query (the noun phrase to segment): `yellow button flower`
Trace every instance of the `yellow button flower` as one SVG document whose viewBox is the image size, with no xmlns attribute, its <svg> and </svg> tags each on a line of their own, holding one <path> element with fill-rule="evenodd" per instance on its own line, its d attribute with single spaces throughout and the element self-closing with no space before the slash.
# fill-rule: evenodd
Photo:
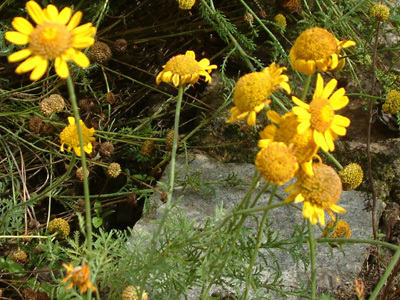
<svg viewBox="0 0 400 300">
<path fill-rule="evenodd" d="M 284 143 L 272 142 L 265 147 L 261 149 L 258 153 L 256 157 L 255 164 L 260 173 L 265 180 L 269 182 L 277 185 L 281 185 L 293 178 L 295 174 L 298 169 L 298 164 L 296 158 L 293 153 L 291 149 L 287 147 Z"/>
<path fill-rule="evenodd" d="M 386 113 L 392 114 L 396 114 L 400 109 L 400 92 L 395 90 L 391 90 L 387 95 L 385 102 L 382 107 L 382 110 Z"/>
<path fill-rule="evenodd" d="M 339 176 L 333 168 L 320 162 L 313 164 L 313 168 L 314 176 L 309 176 L 300 170 L 297 175 L 297 181 L 285 189 L 286 192 L 291 191 L 286 200 L 288 202 L 292 202 L 293 200 L 297 203 L 304 202 L 303 209 L 303 217 L 310 220 L 314 226 L 319 221 L 321 225 L 325 226 L 325 216 L 324 210 L 326 209 L 333 219 L 334 217 L 332 211 L 339 213 L 343 213 L 347 211 L 336 204 L 340 198 L 342 191 L 342 184 Z"/>
<path fill-rule="evenodd" d="M 28 45 L 28 47 L 12 54 L 7 58 L 10 63 L 24 61 L 16 68 L 16 73 L 20 74 L 32 71 L 30 79 L 34 81 L 40 79 L 45 73 L 48 67 L 49 60 L 54 60 L 55 70 L 59 77 L 64 79 L 68 77 L 69 73 L 67 62 L 72 60 L 78 65 L 83 68 L 88 67 L 90 63 L 88 58 L 79 50 L 91 46 L 94 42 L 93 36 L 96 32 L 96 28 L 90 23 L 78 26 L 83 14 L 79 11 L 72 15 L 71 8 L 66 7 L 59 12 L 57 8 L 50 3 L 44 10 L 34 1 L 27 1 L 26 6 L 28 13 L 37 26 L 35 28 L 27 19 L 20 17 L 15 17 L 11 24 L 16 31 L 10 31 L 5 33 L 6 40 L 17 45 Z"/>
<path fill-rule="evenodd" d="M 73 148 L 77 156 L 81 156 L 81 150 L 79 140 L 78 132 L 75 119 L 74 117 L 68 117 L 69 125 L 60 133 L 60 137 L 61 143 L 60 151 L 64 152 L 64 144 L 68 145 L 67 151 L 69 151 Z M 96 129 L 92 128 L 88 129 L 81 119 L 80 123 L 82 131 L 84 147 L 84 151 L 89 154 L 92 152 L 92 143 L 90 143 L 96 139 L 92 136 Z"/>
<path fill-rule="evenodd" d="M 390 13 L 390 9 L 385 5 L 381 4 L 377 4 L 373 6 L 372 5 L 370 12 L 370 16 L 377 19 L 379 21 L 386 21 L 389 19 Z"/>
<path fill-rule="evenodd" d="M 315 27 L 306 30 L 299 35 L 290 51 L 289 56 L 293 69 L 294 69 L 306 74 L 313 74 L 317 68 L 321 71 L 334 70 L 338 64 L 338 55 L 343 47 L 344 48 L 356 45 L 355 41 L 348 40 L 340 41 L 335 38 L 335 36 L 323 28 Z"/>
<path fill-rule="evenodd" d="M 355 163 L 351 163 L 343 168 L 339 173 L 342 182 L 343 188 L 346 191 L 356 189 L 362 183 L 363 177 L 363 171 L 360 165 Z"/>
<path fill-rule="evenodd" d="M 62 264 L 65 269 L 66 267 L 67 275 L 60 283 L 65 283 L 71 279 L 71 283 L 66 288 L 66 289 L 70 289 L 71 288 L 75 285 L 80 288 L 80 294 L 85 294 L 88 288 L 92 290 L 93 292 L 97 290 L 96 289 L 95 286 L 91 283 L 89 278 L 90 276 L 90 268 L 88 265 L 84 264 L 81 266 L 73 267 L 72 263 L 68 264 L 70 265 L 64 264 Z"/>
<path fill-rule="evenodd" d="M 343 116 L 335 114 L 335 110 L 339 110 L 347 105 L 349 101 L 348 97 L 344 96 L 345 92 L 344 88 L 341 88 L 332 94 L 337 85 L 337 80 L 331 79 L 324 88 L 323 77 L 318 73 L 316 88 L 311 103 L 307 104 L 294 96 L 292 98 L 293 102 L 298 105 L 292 108 L 294 113 L 298 118 L 300 124 L 296 127 L 299 134 L 300 134 L 311 128 L 313 131 L 313 136 L 315 143 L 325 151 L 333 151 L 335 147 L 333 142 L 338 135 L 343 137 L 346 133 L 346 129 L 350 124 L 350 120 Z"/>
<path fill-rule="evenodd" d="M 184 10 L 188 10 L 192 8 L 196 1 L 197 0 L 178 0 L 179 8 Z"/>
<path fill-rule="evenodd" d="M 193 84 L 199 80 L 200 76 L 204 76 L 206 82 L 211 81 L 211 77 L 209 74 L 212 70 L 218 67 L 215 65 L 210 65 L 210 61 L 208 59 L 204 58 L 198 62 L 195 58 L 195 53 L 192 51 L 186 51 L 185 55 L 178 55 L 173 57 L 163 66 L 164 70 L 159 73 L 156 78 L 156 83 L 167 82 L 167 83 L 171 82 L 177 87 L 186 83 Z"/>
<path fill-rule="evenodd" d="M 241 77 L 236 84 L 234 95 L 234 102 L 235 106 L 230 110 L 231 114 L 231 118 L 227 120 L 227 124 L 233 122 L 247 118 L 247 125 L 256 125 L 256 114 L 271 102 L 268 98 L 271 94 L 271 93 L 279 89 L 283 89 L 290 94 L 291 90 L 288 81 L 288 77 L 281 74 L 287 68 L 283 67 L 279 67 L 273 63 L 268 67 L 264 68 L 264 70 L 260 72 L 255 72 L 247 74 Z"/>
<path fill-rule="evenodd" d="M 297 127 L 299 123 L 296 116 L 293 112 L 285 113 L 282 117 L 274 111 L 268 111 L 267 115 L 275 124 L 266 126 L 266 127 L 260 134 L 261 139 L 259 141 L 258 146 L 262 148 L 267 146 L 271 141 L 282 142 L 290 147 L 303 171 L 307 174 L 311 176 L 313 175 L 312 166 L 312 160 L 319 148 L 313 139 L 312 130 L 309 129 L 300 134 L 297 131 Z"/>
</svg>

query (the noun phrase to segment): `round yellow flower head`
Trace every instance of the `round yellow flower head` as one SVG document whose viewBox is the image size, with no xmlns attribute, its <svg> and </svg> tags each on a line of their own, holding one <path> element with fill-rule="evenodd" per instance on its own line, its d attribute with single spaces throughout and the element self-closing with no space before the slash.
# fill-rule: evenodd
<svg viewBox="0 0 400 300">
<path fill-rule="evenodd" d="M 351 229 L 349 225 L 346 221 L 340 219 L 336 221 L 330 221 L 326 226 L 322 234 L 323 239 L 324 238 L 350 238 L 351 236 Z M 331 247 L 336 247 L 336 245 L 334 244 L 330 244 Z M 342 246 L 341 244 L 338 245 Z"/>
<path fill-rule="evenodd" d="M 88 265 L 84 264 L 81 266 L 73 267 L 72 261 L 69 265 L 65 264 L 62 264 L 65 269 L 66 267 L 67 275 L 60 283 L 65 283 L 71 279 L 71 283 L 66 288 L 66 289 L 70 289 L 71 288 L 75 285 L 80 288 L 80 294 L 85 294 L 88 288 L 95 292 L 96 290 L 95 286 L 91 283 L 89 278 L 90 276 L 90 268 Z"/>
<path fill-rule="evenodd" d="M 395 90 L 391 90 L 387 95 L 386 100 L 382 107 L 382 110 L 386 113 L 393 114 L 397 113 L 400 109 L 400 92 L 399 92 Z"/>
<path fill-rule="evenodd" d="M 72 9 L 67 7 L 59 11 L 54 5 L 50 4 L 43 10 L 35 1 L 29 1 L 25 4 L 30 18 L 38 25 L 35 27 L 23 17 L 15 17 L 11 24 L 16 31 L 10 31 L 5 33 L 6 40 L 17 45 L 28 45 L 28 47 L 12 54 L 8 57 L 8 62 L 18 62 L 26 60 L 16 68 L 16 73 L 20 74 L 32 71 L 30 79 L 34 81 L 40 79 L 45 73 L 48 67 L 49 60 L 54 60 L 55 70 L 59 77 L 64 79 L 68 77 L 69 73 L 67 62 L 72 60 L 78 65 L 83 68 L 88 67 L 90 63 L 88 58 L 82 52 L 76 49 L 83 49 L 90 46 L 95 42 L 93 37 L 96 32 L 96 28 L 90 23 L 78 26 L 83 14 L 79 11 L 72 15 Z"/>
<path fill-rule="evenodd" d="M 57 239 L 62 240 L 66 238 L 69 235 L 70 231 L 70 227 L 68 223 L 68 222 L 61 218 L 56 218 L 49 222 L 48 227 L 48 231 L 50 234 L 57 233 L 56 238 Z"/>
<path fill-rule="evenodd" d="M 179 6 L 180 9 L 187 10 L 191 9 L 194 5 L 196 1 L 197 0 L 178 0 Z"/>
<path fill-rule="evenodd" d="M 385 21 L 389 19 L 390 13 L 390 9 L 386 6 L 382 4 L 377 4 L 373 6 L 372 7 L 370 11 L 370 16 L 377 19 L 379 21 Z"/>
<path fill-rule="evenodd" d="M 64 144 L 68 145 L 67 151 L 69 151 L 73 148 L 77 156 L 81 156 L 82 153 L 81 150 L 76 122 L 74 117 L 68 117 L 69 124 L 60 134 L 61 145 L 60 150 L 62 153 L 64 150 Z M 89 154 L 92 152 L 93 147 L 91 142 L 96 139 L 92 136 L 96 129 L 92 128 L 88 129 L 81 119 L 80 124 L 82 131 L 84 147 L 84 151 Z"/>
<path fill-rule="evenodd" d="M 137 300 L 139 299 L 138 295 L 140 288 L 138 285 L 137 287 L 131 286 L 127 286 L 123 291 L 121 298 L 123 300 Z M 143 291 L 141 300 L 148 300 L 148 294 L 144 291 Z"/>
<path fill-rule="evenodd" d="M 282 27 L 283 30 L 285 30 L 287 25 L 286 19 L 284 15 L 283 14 L 279 14 L 274 17 L 274 22 Z"/>
<path fill-rule="evenodd" d="M 267 146 L 271 141 L 282 142 L 291 148 L 292 153 L 295 155 L 298 163 L 306 174 L 313 176 L 312 165 L 312 159 L 318 150 L 318 146 L 314 141 L 311 128 L 300 134 L 297 131 L 297 127 L 299 123 L 296 116 L 293 112 L 285 113 L 282 117 L 274 111 L 268 111 L 267 116 L 277 125 L 268 125 L 260 134 L 261 139 L 257 145 L 262 148 Z"/>
<path fill-rule="evenodd" d="M 284 143 L 272 142 L 265 147 L 261 148 L 256 157 L 255 164 L 264 179 L 269 182 L 277 185 L 281 185 L 285 183 L 294 177 L 295 173 L 298 169 L 298 164 L 296 158 L 293 154 L 291 150 Z"/>
<path fill-rule="evenodd" d="M 268 98 L 271 94 L 271 93 L 279 89 L 283 89 L 290 94 L 291 90 L 288 84 L 288 77 L 281 74 L 287 68 L 277 66 L 273 63 L 260 72 L 255 72 L 247 74 L 241 77 L 236 84 L 234 95 L 234 102 L 235 106 L 230 110 L 232 117 L 225 122 L 229 123 L 247 118 L 247 125 L 256 125 L 256 114 L 271 102 Z"/>
<path fill-rule="evenodd" d="M 177 87 L 186 83 L 193 84 L 199 80 L 200 76 L 204 76 L 206 82 L 211 81 L 211 77 L 209 74 L 212 70 L 218 67 L 215 65 L 210 65 L 210 61 L 208 59 L 204 58 L 198 62 L 195 58 L 195 53 L 192 51 L 186 51 L 185 55 L 178 55 L 171 58 L 163 67 L 164 69 L 157 75 L 156 79 L 156 83 L 167 82 L 167 83 L 171 82 Z"/>
<path fill-rule="evenodd" d="M 343 116 L 335 114 L 335 110 L 341 109 L 347 105 L 349 101 L 348 97 L 343 95 L 346 93 L 343 87 L 331 94 L 336 87 L 337 83 L 335 79 L 330 80 L 324 88 L 322 75 L 318 74 L 316 88 L 311 103 L 307 104 L 294 96 L 292 98 L 293 102 L 298 105 L 292 108 L 294 113 L 298 118 L 299 124 L 297 128 L 298 133 L 302 133 L 310 128 L 313 130 L 313 136 L 315 143 L 325 151 L 333 151 L 335 147 L 333 142 L 338 135 L 342 136 L 346 135 L 346 129 L 350 124 L 350 120 Z"/>
<path fill-rule="evenodd" d="M 355 42 L 350 40 L 340 41 L 335 38 L 335 36 L 323 28 L 315 27 L 306 30 L 299 35 L 290 51 L 289 56 L 293 69 L 294 69 L 306 74 L 313 74 L 317 68 L 321 71 L 334 70 L 338 64 L 338 55 L 341 49 L 355 45 Z"/>
<path fill-rule="evenodd" d="M 363 171 L 360 165 L 359 165 L 355 163 L 351 163 L 345 167 L 340 171 L 339 170 L 339 175 L 341 179 L 343 187 L 343 190 L 347 191 L 356 189 L 362 182 L 363 178 Z"/>
<path fill-rule="evenodd" d="M 340 198 L 342 191 L 342 184 L 339 176 L 333 168 L 320 162 L 318 163 L 313 163 L 313 168 L 314 176 L 309 176 L 300 170 L 297 175 L 297 182 L 287 187 L 285 191 L 287 192 L 291 191 L 286 200 L 288 202 L 295 201 L 295 203 L 304 202 L 303 211 L 303 217 L 310 220 L 314 226 L 319 221 L 321 225 L 325 225 L 325 221 L 324 210 L 326 209 L 333 219 L 334 217 L 332 211 L 339 213 L 343 213 L 347 211 L 336 204 Z"/>
</svg>

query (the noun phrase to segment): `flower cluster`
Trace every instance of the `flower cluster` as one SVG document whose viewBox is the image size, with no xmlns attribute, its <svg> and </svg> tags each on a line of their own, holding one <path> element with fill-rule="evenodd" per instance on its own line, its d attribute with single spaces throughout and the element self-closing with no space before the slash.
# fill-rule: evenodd
<svg viewBox="0 0 400 300">
<path fill-rule="evenodd" d="M 258 145 L 261 149 L 255 158 L 255 164 L 261 175 L 266 181 L 278 185 L 284 184 L 294 177 L 298 178 L 295 183 L 287 187 L 285 191 L 290 193 L 285 201 L 298 203 L 303 202 L 303 217 L 309 219 L 313 225 L 319 222 L 325 226 L 325 210 L 330 214 L 331 218 L 335 220 L 333 212 L 344 213 L 345 209 L 337 205 L 342 192 L 342 182 L 337 172 L 331 167 L 323 163 L 317 154 L 318 150 L 331 151 L 335 149 L 334 141 L 340 136 L 344 136 L 350 123 L 349 119 L 336 112 L 349 104 L 349 99 L 345 94 L 345 88 L 336 89 L 338 80 L 332 79 L 325 84 L 322 75 L 317 73 L 315 90 L 312 97 L 309 101 L 292 96 L 293 105 L 292 110 L 282 115 L 272 110 L 267 111 L 267 116 L 273 124 L 268 125 L 261 131 Z M 271 102 L 269 98 L 272 93 L 279 89 L 284 89 L 287 93 L 291 93 L 288 76 L 282 74 L 286 68 L 277 66 L 273 63 L 261 72 L 254 72 L 243 76 L 237 81 L 233 97 L 235 106 L 231 110 L 231 116 L 227 121 L 228 123 L 246 119 L 248 125 L 256 125 L 257 113 L 268 107 Z M 339 52 L 343 48 L 355 45 L 354 41 L 338 41 L 331 33 L 324 29 L 315 27 L 307 30 L 299 36 L 290 52 L 290 58 L 293 68 L 311 76 L 316 70 L 325 71 L 339 68 Z M 363 176 L 358 176 L 352 183 L 359 185 Z M 320 162 L 312 162 L 316 157 Z"/>
</svg>

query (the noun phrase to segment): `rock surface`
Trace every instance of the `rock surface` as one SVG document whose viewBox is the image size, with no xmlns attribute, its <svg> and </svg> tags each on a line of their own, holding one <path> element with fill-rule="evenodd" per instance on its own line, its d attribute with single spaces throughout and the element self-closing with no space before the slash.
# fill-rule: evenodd
<svg viewBox="0 0 400 300">
<path fill-rule="evenodd" d="M 222 164 L 212 158 L 203 154 L 190 153 L 186 163 L 184 158 L 178 158 L 176 168 L 177 172 L 176 177 L 177 186 L 174 191 L 174 200 L 184 196 L 178 206 L 184 210 L 189 218 L 196 219 L 196 223 L 200 225 L 206 216 L 213 216 L 216 207 L 222 203 L 228 213 L 242 200 L 248 188 L 245 184 L 234 186 L 221 184 L 229 174 L 234 174 L 245 183 L 250 183 L 254 172 L 254 164 L 236 164 L 228 163 Z M 317 253 L 317 282 L 318 290 L 334 292 L 335 288 L 341 283 L 352 282 L 361 269 L 367 253 L 366 249 L 368 245 L 362 244 L 345 245 L 342 249 L 332 248 L 325 244 L 318 244 Z M 347 213 L 341 217 L 348 222 L 352 230 L 352 238 L 368 238 L 372 236 L 371 216 L 369 212 L 365 210 L 364 203 L 366 197 L 365 193 L 354 191 L 345 191 L 338 204 L 346 209 Z M 303 221 L 301 211 L 291 206 L 286 206 L 271 210 L 268 220 L 273 222 L 272 228 L 279 232 L 283 238 L 291 235 L 295 225 L 301 225 Z M 310 272 L 301 264 L 297 266 L 293 263 L 292 257 L 285 252 L 275 251 L 276 256 L 281 266 L 283 283 L 287 287 L 299 287 L 299 284 L 307 282 Z M 161 218 L 163 211 L 163 204 L 158 197 L 153 197 L 150 201 L 148 211 L 135 226 L 134 230 L 140 232 L 148 232 L 156 228 L 152 221 Z M 209 183 L 202 187 L 213 193 L 206 193 L 193 189 L 188 185 L 184 190 L 182 186 L 185 182 L 187 174 L 191 176 L 199 175 L 203 181 Z M 187 299 L 198 299 L 199 292 L 194 288 L 191 294 L 187 294 Z M 265 205 L 269 198 L 269 194 L 265 193 L 261 198 L 258 205 Z M 313 232 L 317 238 L 321 235 L 320 229 L 316 225 Z M 308 257 L 307 244 L 304 244 L 304 254 Z M 280 187 L 279 192 L 284 195 L 284 187 Z M 164 175 L 161 181 L 166 182 L 168 176 Z M 245 226 L 255 226 L 250 221 Z M 271 276 L 266 269 L 265 277 Z M 168 167 L 164 174 L 169 174 Z M 281 299 L 278 295 L 275 299 Z"/>
</svg>

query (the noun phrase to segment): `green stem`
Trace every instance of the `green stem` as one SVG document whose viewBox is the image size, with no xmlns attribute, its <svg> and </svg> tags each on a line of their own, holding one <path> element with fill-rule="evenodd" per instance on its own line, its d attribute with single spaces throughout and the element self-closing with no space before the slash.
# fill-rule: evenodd
<svg viewBox="0 0 400 300">
<path fill-rule="evenodd" d="M 337 166 L 340 171 L 341 169 L 342 171 L 343 167 L 340 163 L 331 153 L 324 151 L 324 154 Z"/>
<path fill-rule="evenodd" d="M 83 173 L 83 180 L 84 196 L 85 204 L 86 226 L 86 235 L 87 259 L 89 263 L 91 261 L 92 253 L 92 227 L 91 208 L 89 186 L 87 174 L 87 166 L 86 157 L 84 149 L 84 142 L 82 132 L 82 128 L 80 122 L 79 109 L 77 103 L 75 92 L 71 76 L 69 75 L 67 78 L 67 85 L 76 125 L 78 133 L 80 149 L 81 149 L 81 161 Z"/>
<path fill-rule="evenodd" d="M 400 249 L 400 247 L 390 243 L 384 242 L 379 240 L 369 239 L 365 239 L 345 238 L 319 238 L 315 240 L 319 243 L 333 243 L 344 244 L 348 243 L 352 244 L 356 243 L 359 244 L 363 244 L 378 245 L 394 251 L 396 251 Z"/>
<path fill-rule="evenodd" d="M 304 102 L 306 98 L 309 88 L 311 81 L 312 75 L 307 75 L 307 76 L 305 84 L 302 95 L 301 96 L 301 100 Z"/>
<path fill-rule="evenodd" d="M 311 269 L 311 300 L 315 300 L 316 298 L 316 247 L 316 242 L 314 238 L 313 231 L 313 226 L 309 219 L 308 221 L 307 219 L 308 224 L 309 238 L 310 255 Z"/>
<path fill-rule="evenodd" d="M 369 300 L 375 300 L 381 290 L 385 284 L 393 269 L 396 265 L 400 257 L 400 246 L 395 253 L 387 268 L 386 268 L 385 272 L 379 281 L 369 298 Z"/>
<path fill-rule="evenodd" d="M 246 280 L 246 285 L 243 299 L 247 299 L 249 291 L 249 289 L 252 279 L 252 273 L 256 258 L 262 241 L 264 230 L 265 225 L 267 220 L 268 213 L 268 209 L 264 211 L 260 226 L 259 227 L 256 243 L 256 244 L 253 251 L 251 259 L 249 264 L 247 277 Z M 268 200 L 268 205 L 270 205 L 276 193 L 277 187 L 277 185 L 275 185 L 272 190 L 269 201 Z"/>
<path fill-rule="evenodd" d="M 167 202 L 167 206 L 171 201 L 174 187 L 175 169 L 176 155 L 178 146 L 179 128 L 179 124 L 180 114 L 183 96 L 184 85 L 180 85 L 178 89 L 178 95 L 175 115 L 174 126 L 174 136 L 171 156 L 170 169 L 170 175 L 169 186 Z"/>
<path fill-rule="evenodd" d="M 143 273 L 141 277 L 140 288 L 141 290 L 145 285 L 146 281 L 149 275 L 151 269 L 151 265 L 157 248 L 156 245 L 164 224 L 171 209 L 172 205 L 171 205 L 174 186 L 175 174 L 175 170 L 176 154 L 178 146 L 179 127 L 179 123 L 181 107 L 183 98 L 183 93 L 185 85 L 180 85 L 178 88 L 177 104 L 176 107 L 174 125 L 174 136 L 171 156 L 169 184 L 168 189 L 167 202 L 164 209 L 161 219 L 156 231 L 153 235 L 149 245 L 150 252 L 147 260 L 144 266 Z M 139 300 L 143 299 L 142 298 L 142 293 L 139 293 Z"/>
</svg>

